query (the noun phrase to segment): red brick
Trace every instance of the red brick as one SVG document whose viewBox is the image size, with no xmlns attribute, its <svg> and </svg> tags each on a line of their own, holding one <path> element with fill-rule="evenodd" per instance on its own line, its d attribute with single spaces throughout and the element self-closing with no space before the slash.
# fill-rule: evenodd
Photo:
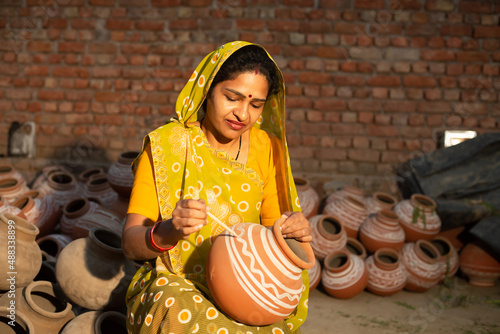
<svg viewBox="0 0 500 334">
<path fill-rule="evenodd" d="M 446 42 L 446 47 L 451 48 L 461 48 L 462 46 L 462 39 L 459 37 L 450 37 L 452 38 L 448 38 L 444 41 Z"/>
<path fill-rule="evenodd" d="M 341 71 L 348 72 L 356 72 L 357 63 L 350 61 L 348 61 L 346 62 L 341 63 L 340 68 Z"/>
<path fill-rule="evenodd" d="M 320 142 L 320 146 L 323 147 L 334 147 L 335 145 L 336 139 L 333 137 L 321 137 Z M 287 137 L 288 139 L 288 136 Z"/>
<path fill-rule="evenodd" d="M 119 77 L 122 75 L 121 70 L 120 68 L 104 67 L 93 67 L 92 70 L 92 76 L 96 78 L 114 78 Z"/>
<path fill-rule="evenodd" d="M 123 99 L 123 95 L 122 93 L 108 92 L 96 92 L 95 100 L 101 102 L 118 102 L 122 100 Z"/>
<path fill-rule="evenodd" d="M 485 128 L 495 128 L 496 126 L 496 122 L 495 118 L 490 117 L 486 117 L 486 118 L 481 119 L 479 123 L 480 127 Z"/>
<path fill-rule="evenodd" d="M 330 83 L 333 77 L 329 74 L 317 72 L 300 72 L 298 76 L 299 82 L 302 83 L 326 84 Z"/>
<path fill-rule="evenodd" d="M 342 47 L 318 46 L 317 50 L 316 55 L 321 58 L 329 58 L 340 59 L 344 59 L 348 58 L 348 54 L 346 48 Z M 311 56 L 311 53 L 309 53 L 308 56 Z"/>
<path fill-rule="evenodd" d="M 444 113 L 451 112 L 452 110 L 451 104 L 448 102 L 441 101 L 443 102 L 419 102 L 417 107 L 417 111 L 419 112 L 432 113 Z"/>
<path fill-rule="evenodd" d="M 455 76 L 464 74 L 463 73 L 463 65 L 461 64 L 448 64 L 446 68 L 446 74 L 449 75 L 455 75 Z"/>
<path fill-rule="evenodd" d="M 115 44 L 111 43 L 91 43 L 93 44 L 89 44 L 89 52 L 92 53 L 101 53 L 112 54 L 116 54 L 117 50 L 117 46 Z"/>
<path fill-rule="evenodd" d="M 457 36 L 459 37 L 468 36 L 472 36 L 472 26 L 468 25 L 443 25 L 441 28 L 441 35 Z"/>
<path fill-rule="evenodd" d="M 134 44 L 123 44 L 121 45 L 121 49 L 122 53 L 127 54 L 148 54 L 151 48 L 149 44 L 141 44 L 138 43 Z"/>
<path fill-rule="evenodd" d="M 320 7 L 323 8 L 331 8 L 342 9 L 346 9 L 351 7 L 351 1 L 349 0 L 320 0 Z"/>
<path fill-rule="evenodd" d="M 83 53 L 85 49 L 85 45 L 84 43 L 74 42 L 59 42 L 58 45 L 58 52 L 66 52 L 79 53 Z"/>
<path fill-rule="evenodd" d="M 493 3 L 484 2 L 472 1 L 461 1 L 460 6 L 460 12 L 469 13 L 492 13 L 493 9 Z"/>
<path fill-rule="evenodd" d="M 356 111 L 381 111 L 382 109 L 382 103 L 381 101 L 359 100 L 349 100 L 348 102 L 348 106 L 349 110 Z"/>
<path fill-rule="evenodd" d="M 429 89 L 425 91 L 425 98 L 428 100 L 436 101 L 437 100 L 441 100 L 442 98 L 441 90 L 437 89 Z"/>
<path fill-rule="evenodd" d="M 325 160 L 345 160 L 347 157 L 346 151 L 344 149 L 332 148 L 319 148 L 314 151 L 314 156 L 316 159 Z"/>
<path fill-rule="evenodd" d="M 372 73 L 374 69 L 374 65 L 370 63 L 362 62 L 357 64 L 357 71 L 361 73 Z"/>
<path fill-rule="evenodd" d="M 106 22 L 106 28 L 110 30 L 132 30 L 134 27 L 134 21 L 130 20 L 122 19 L 108 19 Z"/>
<path fill-rule="evenodd" d="M 77 124 L 92 124 L 94 119 L 92 114 L 68 114 L 66 115 L 65 116 L 65 123 L 70 125 Z"/>
<path fill-rule="evenodd" d="M 284 20 L 279 20 L 274 20 L 268 21 L 268 30 L 271 31 L 280 31 L 291 32 L 295 31 L 298 32 L 300 28 L 300 24 L 298 21 Z"/>
<path fill-rule="evenodd" d="M 453 88 L 457 86 L 457 82 L 456 78 L 447 76 L 445 77 L 441 77 L 439 80 L 439 85 L 444 88 Z"/>
<path fill-rule="evenodd" d="M 54 67 L 52 73 L 53 77 L 74 77 L 87 78 L 89 75 L 88 70 L 87 68 L 79 67 Z"/>
<path fill-rule="evenodd" d="M 353 23 L 337 22 L 339 23 L 334 23 L 334 27 L 333 32 L 340 34 L 347 34 L 360 35 L 362 36 L 366 34 L 365 30 L 366 26 L 366 24 Z"/>
<path fill-rule="evenodd" d="M 48 53 L 53 51 L 53 45 L 51 42 L 35 41 L 29 41 L 27 44 L 26 48 L 28 52 L 39 52 Z"/>
<path fill-rule="evenodd" d="M 136 24 L 136 29 L 141 30 L 161 31 L 164 30 L 165 23 L 162 21 L 137 21 Z"/>
<path fill-rule="evenodd" d="M 391 39 L 391 43 L 393 46 L 400 47 L 407 47 L 409 43 L 408 44 L 408 39 L 404 37 L 400 36 L 398 37 L 394 37 Z"/>
<path fill-rule="evenodd" d="M 348 148 L 352 146 L 352 141 L 350 136 L 338 136 L 336 140 L 336 147 L 341 148 Z"/>
<path fill-rule="evenodd" d="M 480 75 L 481 73 L 481 65 L 479 64 L 473 64 L 471 65 L 466 65 L 465 68 L 465 74 L 468 75 Z"/>
<path fill-rule="evenodd" d="M 444 46 L 444 38 L 442 37 L 430 37 L 428 42 L 428 46 L 431 48 L 443 48 Z"/>
<path fill-rule="evenodd" d="M 242 30 L 246 30 L 261 31 L 265 29 L 266 25 L 266 21 L 262 20 L 252 19 L 240 19 L 236 20 L 236 25 L 237 29 Z"/>
<path fill-rule="evenodd" d="M 330 125 L 328 124 L 312 123 L 307 123 L 301 122 L 299 125 L 299 130 L 301 134 L 306 134 L 325 135 L 329 135 L 330 133 Z"/>
<path fill-rule="evenodd" d="M 426 38 L 422 37 L 412 37 L 410 41 L 410 46 L 416 48 L 422 48 L 426 46 L 427 42 Z"/>
<path fill-rule="evenodd" d="M 385 112 L 394 112 L 398 113 L 401 112 L 408 113 L 412 113 L 416 111 L 416 103 L 412 101 L 387 101 L 386 103 L 385 101 L 383 108 Z"/>
<path fill-rule="evenodd" d="M 466 127 L 473 128 L 478 126 L 478 121 L 476 117 L 465 117 L 463 120 L 463 126 Z"/>
<path fill-rule="evenodd" d="M 300 23 L 299 31 L 302 33 L 307 33 L 309 34 L 314 33 L 319 34 L 330 33 L 332 30 L 332 25 L 330 22 L 318 21 L 304 21 Z"/>
<path fill-rule="evenodd" d="M 49 68 L 47 66 L 31 65 L 33 66 L 28 66 L 24 68 L 24 75 L 27 76 L 48 76 L 49 72 Z"/>
<path fill-rule="evenodd" d="M 13 89 L 11 90 L 6 90 L 5 92 L 5 96 L 7 99 L 16 100 L 28 100 L 32 98 L 32 92 L 28 90 L 17 90 Z"/>
<path fill-rule="evenodd" d="M 410 75 L 408 75 L 403 78 L 403 85 L 409 87 L 435 87 L 436 85 L 436 79 L 433 77 L 416 76 Z"/>
<path fill-rule="evenodd" d="M 465 51 L 461 52 L 457 52 L 457 60 L 460 62 L 489 62 L 490 60 L 490 54 L 487 52 L 480 52 Z"/>
<path fill-rule="evenodd" d="M 335 86 L 364 86 L 365 82 L 363 77 L 359 76 L 342 76 L 334 75 L 333 82 Z"/>
<path fill-rule="evenodd" d="M 407 24 L 406 27 L 406 35 L 409 36 L 435 36 L 437 33 L 437 29 L 435 25 L 430 24 L 426 23 L 428 24 Z"/>
<path fill-rule="evenodd" d="M 65 94 L 65 99 L 71 101 L 80 100 L 87 101 L 92 100 L 93 96 L 94 95 L 92 91 L 66 91 Z"/>
<path fill-rule="evenodd" d="M 374 118 L 374 116 L 373 112 L 364 112 L 362 111 L 358 113 L 358 122 L 361 123 L 372 123 Z"/>
<path fill-rule="evenodd" d="M 465 102 L 461 103 L 456 103 L 454 109 L 455 113 L 466 116 L 472 115 L 477 115 L 481 114 L 482 115 L 487 114 L 488 110 L 486 104 L 482 103 L 468 103 Z"/>
<path fill-rule="evenodd" d="M 368 149 L 349 149 L 347 153 L 348 159 L 353 161 L 370 162 L 379 162 L 380 158 L 380 152 L 374 150 Z"/>
<path fill-rule="evenodd" d="M 380 125 L 368 124 L 366 127 L 366 135 L 368 136 L 385 137 L 394 137 L 398 136 L 398 132 L 397 127 L 388 125 Z"/>
<path fill-rule="evenodd" d="M 306 114 L 307 121 L 312 122 L 319 122 L 323 121 L 323 112 L 319 111 L 312 110 L 308 110 Z"/>
<path fill-rule="evenodd" d="M 374 86 L 393 87 L 400 86 L 401 84 L 400 78 L 397 76 L 384 76 L 378 75 L 380 76 L 370 77 L 368 80 L 368 85 L 370 86 Z"/>
<path fill-rule="evenodd" d="M 373 98 L 380 99 L 387 99 L 389 94 L 389 92 L 387 88 L 383 88 L 375 87 L 374 89 L 373 87 L 372 94 Z"/>
<path fill-rule="evenodd" d="M 382 125 L 390 125 L 391 123 L 391 116 L 386 114 L 376 114 L 375 117 L 375 124 Z"/>
<path fill-rule="evenodd" d="M 311 98 L 303 97 L 297 97 L 293 96 L 295 97 L 288 97 L 287 100 L 287 106 L 290 108 L 306 108 L 308 109 L 312 107 L 312 100 Z"/>
<path fill-rule="evenodd" d="M 437 61 L 450 61 L 455 60 L 455 54 L 453 51 L 447 50 L 423 50 L 422 53 L 422 59 L 426 60 Z"/>
<path fill-rule="evenodd" d="M 63 100 L 64 98 L 64 92 L 60 91 L 51 91 L 39 90 L 37 93 L 37 98 L 40 100 Z"/>
<path fill-rule="evenodd" d="M 491 79 L 483 78 L 485 77 L 469 78 L 465 78 L 461 77 L 458 81 L 459 85 L 460 88 L 471 89 L 481 88 L 486 89 L 490 88 L 492 85 Z"/>
<path fill-rule="evenodd" d="M 181 1 L 179 0 L 152 0 L 151 3 L 153 7 L 172 7 L 180 5 Z"/>
<path fill-rule="evenodd" d="M 457 127 L 461 126 L 462 122 L 462 117 L 458 115 L 447 115 L 446 119 L 445 124 L 450 127 Z"/>
<path fill-rule="evenodd" d="M 331 133 L 334 135 L 364 135 L 364 126 L 360 124 L 342 124 L 335 123 L 331 124 Z"/>
<path fill-rule="evenodd" d="M 454 4 L 452 0 L 426 0 L 425 5 L 425 9 L 429 11 L 443 11 L 450 12 L 454 10 Z"/>
<path fill-rule="evenodd" d="M 500 40 L 496 39 L 487 39 L 483 40 L 483 49 L 488 50 L 498 50 L 500 47 Z"/>
</svg>

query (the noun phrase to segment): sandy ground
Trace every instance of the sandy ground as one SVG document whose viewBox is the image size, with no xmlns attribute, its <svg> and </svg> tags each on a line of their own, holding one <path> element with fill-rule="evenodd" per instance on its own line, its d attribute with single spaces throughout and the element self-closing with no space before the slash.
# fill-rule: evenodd
<svg viewBox="0 0 500 334">
<path fill-rule="evenodd" d="M 345 333 L 354 334 L 374 333 L 381 334 L 445 333 L 464 334 L 500 334 L 500 281 L 497 279 L 495 286 L 490 288 L 482 288 L 470 286 L 464 278 L 455 278 L 448 287 L 443 284 L 438 285 L 424 293 L 417 293 L 402 291 L 391 296 L 381 297 L 365 291 L 351 299 L 343 300 L 332 298 L 320 286 L 310 293 L 309 302 L 310 311 L 307 320 L 301 328 L 303 334 Z"/>
</svg>

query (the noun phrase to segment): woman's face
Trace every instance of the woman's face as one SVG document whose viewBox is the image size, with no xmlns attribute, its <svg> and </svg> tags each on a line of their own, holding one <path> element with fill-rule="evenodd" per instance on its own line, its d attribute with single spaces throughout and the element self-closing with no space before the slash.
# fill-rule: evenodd
<svg viewBox="0 0 500 334">
<path fill-rule="evenodd" d="M 258 119 L 261 114 L 267 98 L 268 88 L 268 83 L 266 77 L 259 73 L 245 72 L 240 74 L 233 80 L 229 80 L 221 82 L 214 87 L 211 95 L 207 97 L 207 105 L 206 118 L 202 123 L 220 143 L 226 143 L 238 138 L 246 131 L 251 128 Z"/>
</svg>

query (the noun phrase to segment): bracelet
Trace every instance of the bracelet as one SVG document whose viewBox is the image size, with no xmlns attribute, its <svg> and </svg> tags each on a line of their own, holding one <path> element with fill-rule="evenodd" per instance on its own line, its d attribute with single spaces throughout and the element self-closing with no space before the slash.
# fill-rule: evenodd
<svg viewBox="0 0 500 334">
<path fill-rule="evenodd" d="M 149 236 L 150 243 L 153 249 L 154 249 L 160 252 L 164 252 L 173 249 L 177 244 L 177 242 L 173 245 L 169 247 L 163 248 L 165 247 L 161 247 L 156 244 L 153 238 L 153 233 L 156 226 L 160 224 L 163 221 L 158 221 L 160 222 L 155 223 L 155 225 L 150 229 Z"/>
</svg>

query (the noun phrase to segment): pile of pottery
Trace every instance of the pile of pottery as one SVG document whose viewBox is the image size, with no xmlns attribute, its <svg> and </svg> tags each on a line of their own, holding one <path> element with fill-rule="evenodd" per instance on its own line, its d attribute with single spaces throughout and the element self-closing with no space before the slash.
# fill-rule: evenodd
<svg viewBox="0 0 500 334">
<path fill-rule="evenodd" d="M 123 152 L 106 174 L 102 168 L 91 169 L 75 175 L 63 166 L 52 166 L 44 168 L 42 173 L 29 186 L 24 176 L 8 164 L 0 164 L 0 333 L 109 333 L 126 333 L 124 301 L 126 290 L 137 268 L 135 264 L 124 257 L 121 248 L 121 233 L 134 177 L 131 170 L 131 163 L 139 152 Z M 14 297 L 16 302 L 15 318 L 11 306 Z M 13 332 L 13 323 L 18 328 Z"/>
<path fill-rule="evenodd" d="M 320 282 L 327 293 L 336 298 L 352 298 L 365 289 L 377 295 L 392 295 L 404 289 L 415 292 L 423 292 L 455 275 L 460 267 L 462 273 L 468 277 L 470 285 L 481 286 L 493 286 L 494 282 L 500 275 L 500 263 L 474 243 L 469 243 L 458 254 L 461 245 L 452 243 L 441 231 L 441 221 L 436 212 L 436 202 L 423 194 L 415 194 L 409 199 L 399 201 L 389 193 L 377 192 L 368 197 L 360 188 L 345 186 L 320 200 L 319 196 L 306 179 L 296 178 L 299 199 L 305 216 L 309 219 L 313 238 L 311 245 L 317 259 L 315 266 L 309 270 L 310 288 L 315 289 Z"/>
</svg>

